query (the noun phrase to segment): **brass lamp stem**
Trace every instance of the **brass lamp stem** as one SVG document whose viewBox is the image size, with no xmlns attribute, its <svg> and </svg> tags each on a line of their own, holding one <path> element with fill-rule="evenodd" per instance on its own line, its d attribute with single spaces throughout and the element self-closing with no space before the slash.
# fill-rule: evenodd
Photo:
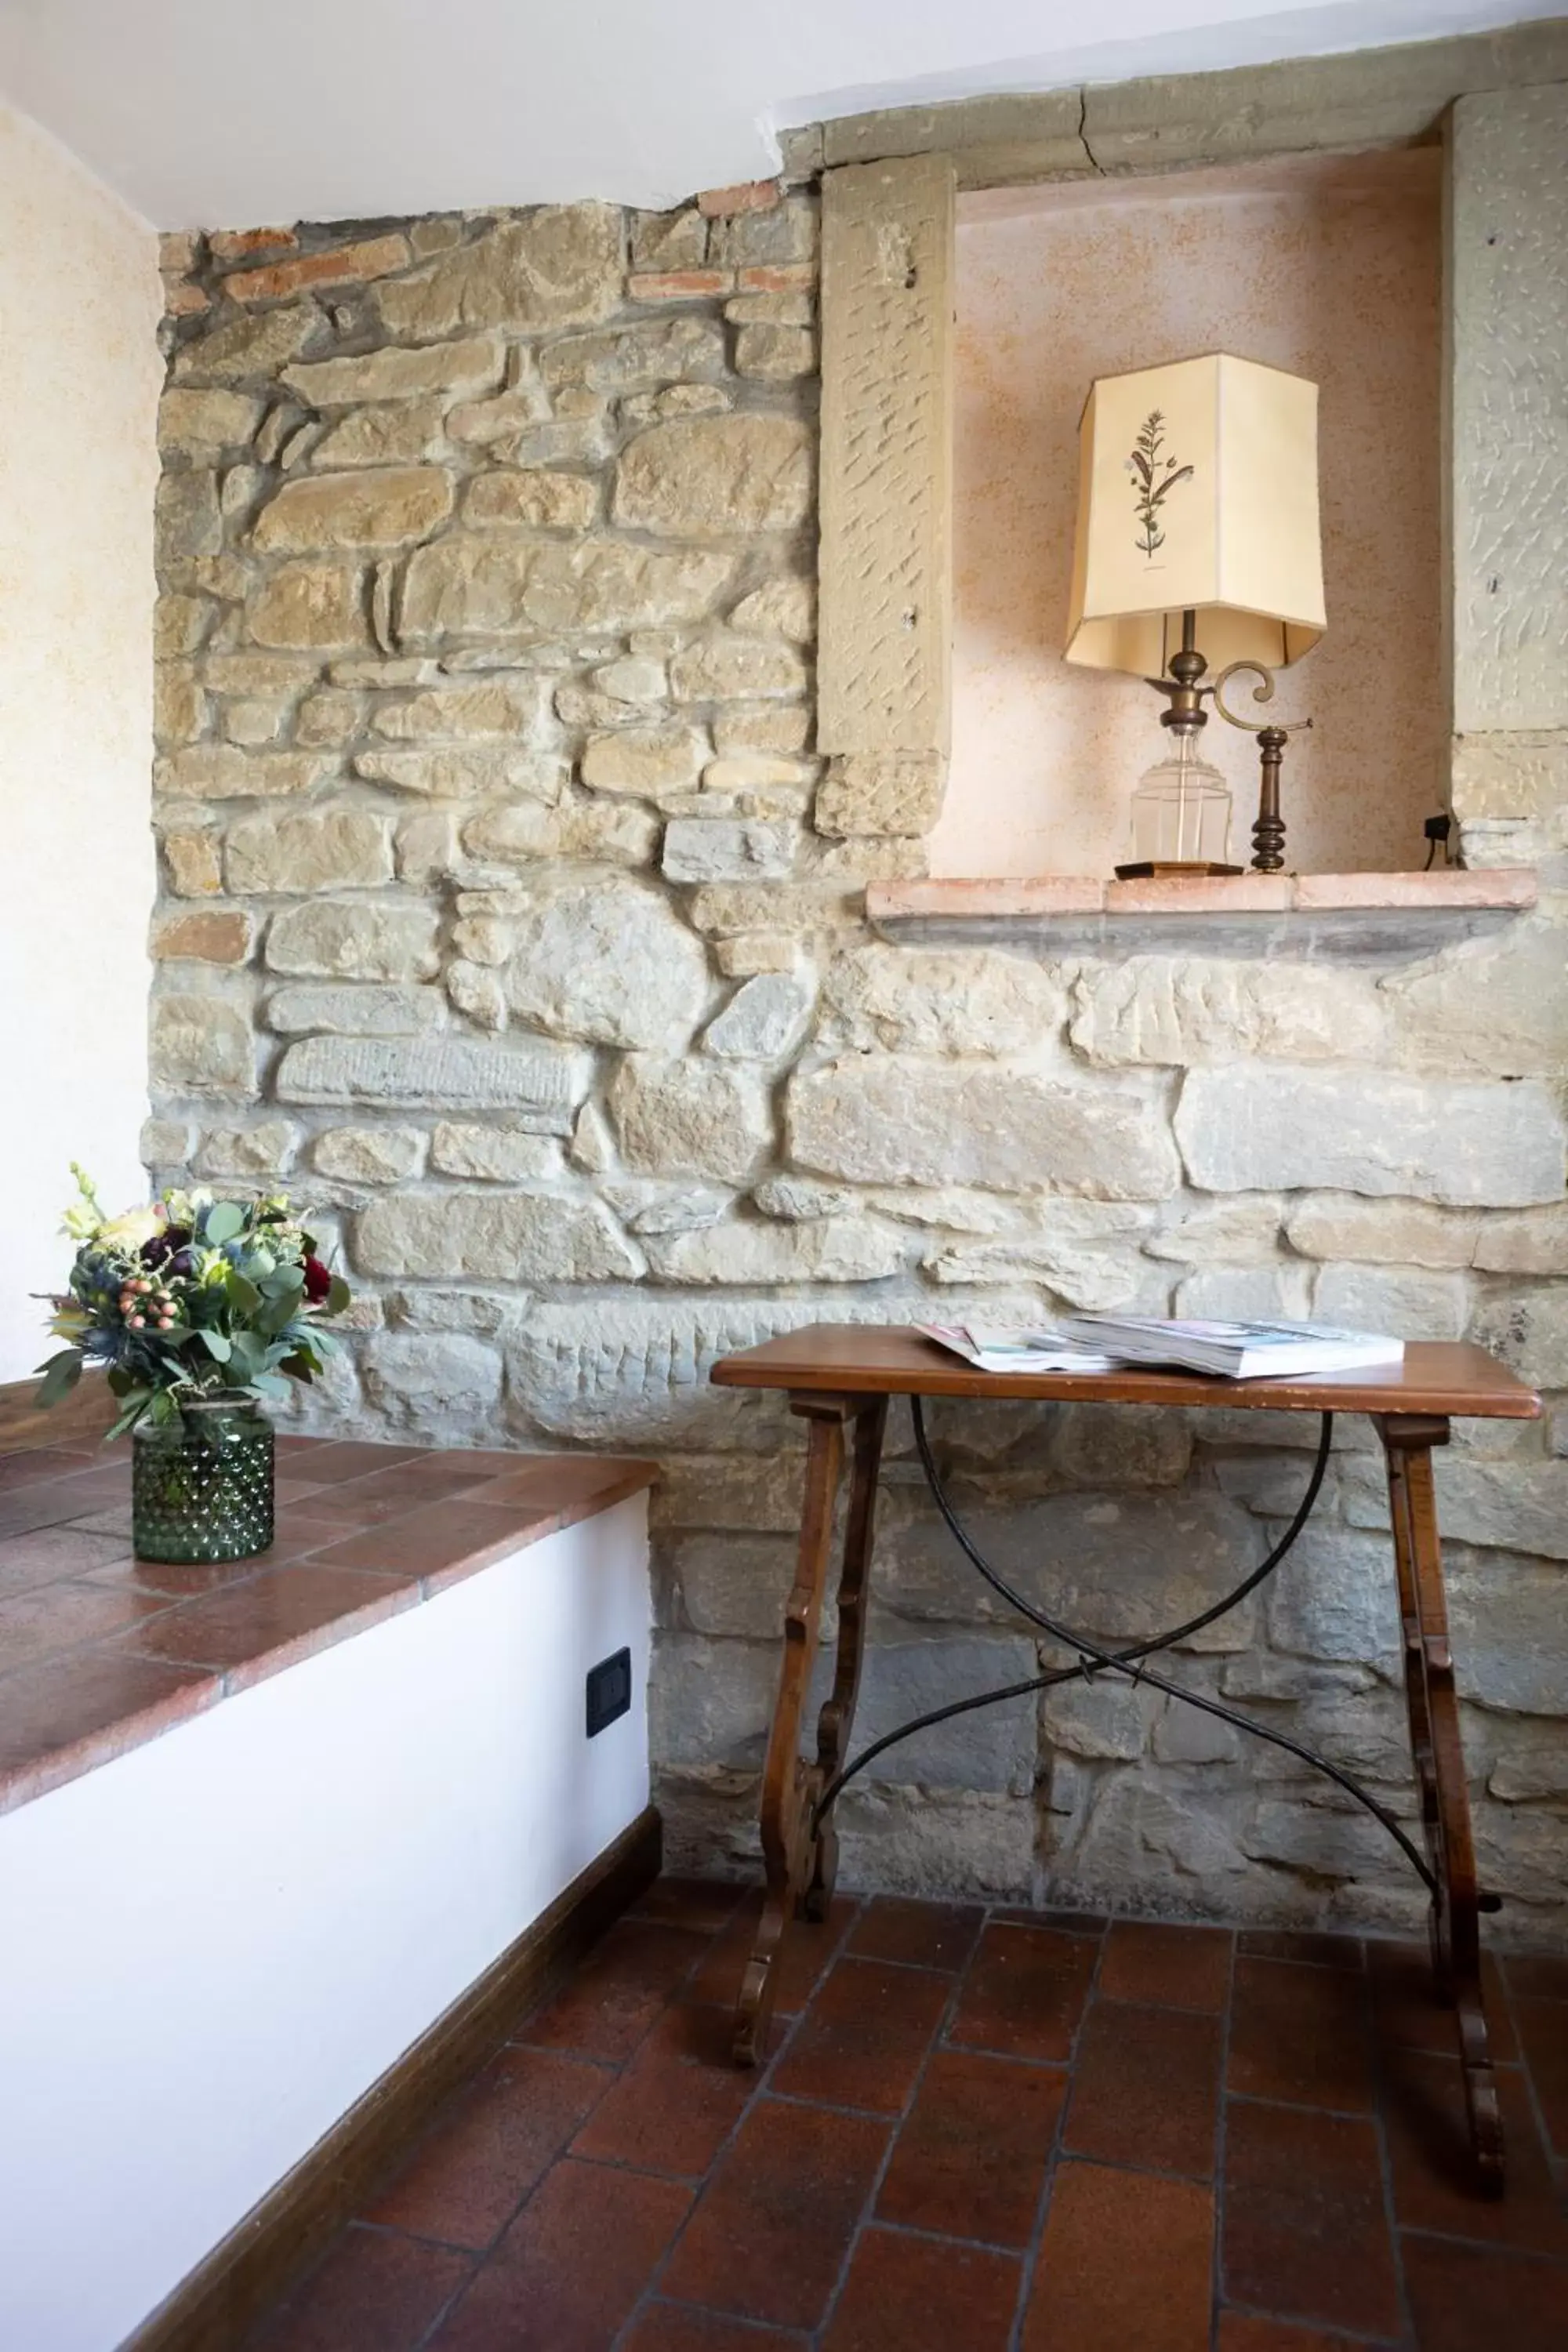
<svg viewBox="0 0 1568 2352">
<path fill-rule="evenodd" d="M 1161 724 L 1180 737 L 1195 735 L 1207 722 L 1203 698 L 1214 690 L 1199 684 L 1208 667 L 1205 658 L 1195 647 L 1195 612 L 1190 608 L 1183 612 L 1182 642 L 1180 649 L 1169 657 L 1169 675 L 1147 681 L 1168 698 L 1168 708 L 1161 713 Z"/>
<path fill-rule="evenodd" d="M 1286 827 L 1280 807 L 1280 783 L 1283 752 L 1289 735 L 1311 728 L 1311 718 L 1287 726 L 1275 722 L 1254 722 L 1237 716 L 1226 704 L 1223 691 L 1232 677 L 1244 670 L 1261 681 L 1253 690 L 1253 701 L 1264 704 L 1273 698 L 1276 675 L 1263 664 L 1244 660 L 1230 664 L 1216 678 L 1213 691 L 1215 707 L 1230 724 L 1258 736 L 1260 761 L 1260 788 L 1258 814 L 1253 827 L 1253 870 L 1269 873 L 1283 869 Z"/>
</svg>

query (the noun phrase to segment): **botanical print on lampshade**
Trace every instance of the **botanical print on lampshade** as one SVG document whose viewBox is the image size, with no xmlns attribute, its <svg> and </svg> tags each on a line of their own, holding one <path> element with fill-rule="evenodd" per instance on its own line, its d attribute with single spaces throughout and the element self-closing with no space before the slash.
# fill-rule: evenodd
<svg viewBox="0 0 1568 2352">
<path fill-rule="evenodd" d="M 1182 614 L 1191 608 L 1210 677 L 1229 662 L 1247 658 L 1277 667 L 1297 660 L 1317 643 L 1325 623 L 1318 488 L 1318 387 L 1302 377 L 1232 354 L 1214 353 L 1100 379 L 1089 388 L 1080 425 L 1079 494 L 1067 660 L 1146 676 L 1160 675 L 1181 639 Z"/>
</svg>

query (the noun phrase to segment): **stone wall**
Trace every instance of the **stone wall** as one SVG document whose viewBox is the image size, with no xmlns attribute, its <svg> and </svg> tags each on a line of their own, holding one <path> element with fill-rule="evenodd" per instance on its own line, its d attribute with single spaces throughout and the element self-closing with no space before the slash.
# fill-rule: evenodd
<svg viewBox="0 0 1568 2352">
<path fill-rule="evenodd" d="M 289 1182 L 319 1207 L 361 1289 L 354 1365 L 311 1412 L 385 1436 L 645 1449 L 665 1463 L 657 1508 L 655 1751 L 672 1853 L 713 1867 L 745 1863 L 798 1490 L 799 1435 L 775 1404 L 705 1385 L 714 1355 L 807 1320 L 1032 1316 L 1060 1306 L 1311 1311 L 1429 1336 L 1475 1333 L 1549 1389 L 1568 1389 L 1561 875 L 1543 845 L 1544 910 L 1507 935 L 1407 969 L 901 950 L 867 929 L 864 881 L 921 866 L 918 840 L 837 835 L 812 753 L 815 198 L 759 189 L 658 217 L 595 206 L 172 241 L 161 536 L 154 1173 Z M 1384 1835 L 1294 1764 L 1149 1691 L 1083 1686 L 958 1721 L 893 1753 L 844 1808 L 846 1867 L 860 1883 L 1040 1895 L 1225 1916 L 1414 1921 L 1418 1890 Z M 931 1416 L 957 1490 L 1004 1569 L 1097 1635 L 1135 1634 L 1193 1612 L 1259 1557 L 1302 1491 L 1312 1432 L 1259 1413 L 1177 1417 L 1028 1405 Z M 1546 1934 L 1568 1911 L 1568 1419 L 1532 1427 L 1460 1426 L 1441 1471 L 1484 1869 L 1516 1937 Z M 1410 1814 L 1385 1513 L 1367 1424 L 1344 1422 L 1313 1529 L 1273 1590 L 1178 1654 L 1173 1672 L 1339 1754 Z M 897 1419 L 861 1727 L 1035 1670 L 1042 1647 L 1003 1616 L 940 1539 Z"/>
</svg>

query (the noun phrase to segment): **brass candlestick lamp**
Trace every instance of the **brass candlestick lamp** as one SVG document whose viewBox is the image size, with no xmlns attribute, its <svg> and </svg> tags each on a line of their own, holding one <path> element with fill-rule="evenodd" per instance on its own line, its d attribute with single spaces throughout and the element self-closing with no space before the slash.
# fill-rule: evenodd
<svg viewBox="0 0 1568 2352">
<path fill-rule="evenodd" d="M 1143 676 L 1168 701 L 1161 719 L 1172 748 L 1141 781 L 1133 796 L 1133 859 L 1117 874 L 1241 872 L 1227 861 L 1232 801 L 1220 772 L 1200 756 L 1207 698 L 1230 723 L 1258 734 L 1261 770 L 1259 811 L 1252 830 L 1254 870 L 1277 871 L 1284 866 L 1285 826 L 1279 791 L 1288 735 L 1312 722 L 1255 722 L 1237 716 L 1224 701 L 1225 685 L 1240 671 L 1257 677 L 1254 700 L 1272 699 L 1275 671 L 1311 650 L 1325 628 L 1318 493 L 1316 385 L 1271 367 L 1219 353 L 1095 381 L 1080 423 L 1080 481 L 1068 660 Z M 1202 684 L 1213 657 L 1221 664 L 1212 685 Z"/>
</svg>

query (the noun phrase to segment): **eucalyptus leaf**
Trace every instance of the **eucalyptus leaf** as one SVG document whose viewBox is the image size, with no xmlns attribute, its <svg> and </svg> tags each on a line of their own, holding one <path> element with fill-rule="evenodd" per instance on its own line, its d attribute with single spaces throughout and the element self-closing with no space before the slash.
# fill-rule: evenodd
<svg viewBox="0 0 1568 2352">
<path fill-rule="evenodd" d="M 206 1212 L 203 1237 L 209 1244 L 217 1245 L 235 1239 L 244 1229 L 245 1218 L 243 1210 L 236 1203 L 228 1202 L 217 1202 Z"/>
<path fill-rule="evenodd" d="M 203 1328 L 198 1335 L 209 1354 L 217 1361 L 226 1363 L 229 1360 L 232 1352 L 231 1342 L 227 1336 L 216 1329 Z"/>
<path fill-rule="evenodd" d="M 339 1314 L 344 1311 L 351 1302 L 352 1295 L 349 1284 L 342 1276 L 333 1275 L 324 1304 L 328 1314 Z"/>
<path fill-rule="evenodd" d="M 246 1317 L 253 1316 L 259 1310 L 262 1301 L 262 1295 L 259 1289 L 237 1269 L 230 1268 L 226 1273 L 225 1286 L 231 1303 L 237 1311 Z"/>
</svg>

